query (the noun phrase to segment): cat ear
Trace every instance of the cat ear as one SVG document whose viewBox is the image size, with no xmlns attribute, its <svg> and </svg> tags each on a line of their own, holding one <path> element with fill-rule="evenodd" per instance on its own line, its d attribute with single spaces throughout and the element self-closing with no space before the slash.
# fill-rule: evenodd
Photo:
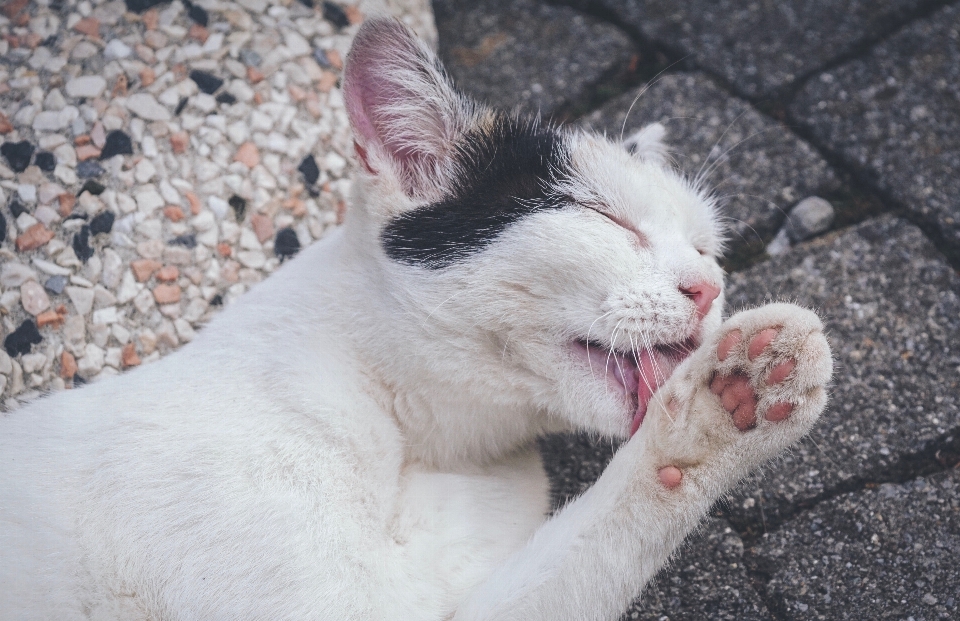
<svg viewBox="0 0 960 621">
<path fill-rule="evenodd" d="M 642 128 L 624 139 L 623 146 L 636 157 L 643 160 L 661 163 L 665 160 L 667 148 L 663 141 L 666 134 L 666 129 L 661 123 L 653 123 Z"/>
<path fill-rule="evenodd" d="M 471 118 L 472 105 L 454 90 L 436 56 L 404 26 L 395 19 L 367 20 L 359 30 L 347 58 L 343 88 L 347 112 L 353 129 L 357 154 L 368 171 L 377 175 L 386 173 L 385 167 L 395 175 L 407 195 L 414 198 L 438 198 L 452 175 L 452 157 L 456 142 Z"/>
</svg>

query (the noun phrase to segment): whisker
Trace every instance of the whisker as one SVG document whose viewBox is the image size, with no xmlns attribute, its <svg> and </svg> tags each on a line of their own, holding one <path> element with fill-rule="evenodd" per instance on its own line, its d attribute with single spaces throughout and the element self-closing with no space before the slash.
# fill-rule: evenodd
<svg viewBox="0 0 960 621">
<path fill-rule="evenodd" d="M 687 59 L 691 55 L 689 54 L 672 63 L 657 73 L 651 81 L 644 85 L 640 91 L 633 100 L 626 113 L 623 121 L 619 138 L 619 142 L 623 142 L 623 138 L 626 125 L 633 108 L 642 96 L 659 81 L 666 72 L 674 66 Z"/>
<path fill-rule="evenodd" d="M 597 317 L 590 325 L 588 329 L 586 338 L 586 342 L 588 357 L 588 362 L 592 375 L 594 372 L 592 365 L 592 360 L 589 356 L 590 340 L 590 333 L 594 325 L 600 320 L 610 315 L 614 311 L 610 310 Z"/>
<path fill-rule="evenodd" d="M 695 177 L 693 182 L 695 187 L 700 187 L 701 174 L 704 168 L 710 160 L 711 155 L 713 152 L 719 145 L 722 140 L 733 126 L 747 111 L 747 109 L 745 109 L 727 126 L 707 153 L 702 164 Z"/>
</svg>

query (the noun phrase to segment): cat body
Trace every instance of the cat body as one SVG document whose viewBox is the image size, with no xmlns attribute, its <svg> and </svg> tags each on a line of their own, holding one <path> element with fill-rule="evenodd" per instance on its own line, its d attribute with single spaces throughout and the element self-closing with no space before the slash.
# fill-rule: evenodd
<svg viewBox="0 0 960 621">
<path fill-rule="evenodd" d="M 347 64 L 344 90 L 363 172 L 345 225 L 305 250 L 213 319 L 191 344 L 153 364 L 104 382 L 47 397 L 0 418 L 0 619 L 458 619 L 616 619 L 726 489 L 805 434 L 822 410 L 832 362 L 816 316 L 791 305 L 773 305 L 740 313 L 721 325 L 720 231 L 711 199 L 662 164 L 658 140 L 635 138 L 635 155 L 604 138 L 516 119 L 474 105 L 452 90 L 434 56 L 395 21 L 369 20 L 360 30 Z M 542 434 L 573 429 L 629 438 L 595 486 L 549 518 L 549 485 L 533 443 Z"/>
</svg>

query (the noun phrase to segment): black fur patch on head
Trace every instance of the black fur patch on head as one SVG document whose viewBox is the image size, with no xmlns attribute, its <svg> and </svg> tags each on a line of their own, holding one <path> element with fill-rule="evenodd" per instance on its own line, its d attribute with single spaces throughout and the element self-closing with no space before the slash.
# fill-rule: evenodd
<svg viewBox="0 0 960 621">
<path fill-rule="evenodd" d="M 490 127 L 468 134 L 457 148 L 457 185 L 448 196 L 433 204 L 416 209 L 391 221 L 381 233 L 381 242 L 388 257 L 402 263 L 438 270 L 456 263 L 487 246 L 511 224 L 536 211 L 560 208 L 566 203 L 554 188 L 566 175 L 569 159 L 557 130 L 532 121 L 524 121 L 501 116 Z"/>
</svg>

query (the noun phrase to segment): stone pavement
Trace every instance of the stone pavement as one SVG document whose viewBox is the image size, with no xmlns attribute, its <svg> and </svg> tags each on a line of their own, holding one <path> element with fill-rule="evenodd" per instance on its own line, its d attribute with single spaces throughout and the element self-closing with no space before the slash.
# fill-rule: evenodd
<svg viewBox="0 0 960 621">
<path fill-rule="evenodd" d="M 725 499 L 625 617 L 629 619 L 960 619 L 960 474 L 960 174 L 960 0 L 555 0 L 435 0 L 440 52 L 461 88 L 495 105 L 541 112 L 615 135 L 657 120 L 666 126 L 675 163 L 693 177 L 701 173 L 724 199 L 730 228 L 728 297 L 731 310 L 783 298 L 816 308 L 825 320 L 837 362 L 830 407 L 810 439 Z M 338 221 L 349 186 L 349 142 L 337 80 L 343 53 L 371 1 L 338 3 L 304 1 L 7 0 L 0 3 L 0 163 L 0 408 L 155 358 L 193 337 L 193 327 Z M 558 505 L 591 485 L 617 448 L 607 440 L 559 435 L 542 441 Z M 789 242 L 783 224 L 796 203 L 812 195 L 827 199 L 836 211 L 808 241 Z M 429 38 L 434 34 L 424 0 L 389 0 L 385 3 Z"/>
<path fill-rule="evenodd" d="M 827 2 L 822 0 L 749 1 L 563 0 L 550 4 L 526 0 L 522 12 L 568 22 L 543 28 L 524 24 L 522 41 L 499 36 L 498 57 L 473 57 L 473 66 L 455 65 L 454 73 L 464 89 L 506 108 L 523 105 L 535 83 L 540 101 L 592 102 L 577 123 L 615 136 L 658 120 L 665 125 L 674 163 L 691 175 L 712 167 L 707 180 L 725 200 L 731 231 L 728 288 L 729 310 L 785 299 L 815 308 L 823 316 L 837 361 L 830 405 L 820 425 L 803 444 L 718 504 L 711 517 L 624 618 L 660 620 L 698 619 L 960 619 L 960 469 L 960 114 L 960 2 L 901 0 Z M 546 438 L 541 445 L 559 504 L 590 486 L 617 448 L 605 440 L 575 436 Z M 501 2 L 443 0 L 438 26 L 441 51 L 469 36 L 479 42 L 512 20 Z M 613 44 L 629 36 L 642 63 L 661 53 L 667 71 L 647 85 L 634 84 L 604 64 L 583 62 L 583 50 Z M 833 224 L 812 240 L 791 245 L 778 234 L 790 209 L 807 196 L 822 196 L 836 208 Z M 598 41 L 584 42 L 574 20 L 592 24 Z M 537 49 L 537 62 L 523 61 L 527 49 Z M 567 78 L 573 66 L 581 74 L 577 80 Z"/>
</svg>

